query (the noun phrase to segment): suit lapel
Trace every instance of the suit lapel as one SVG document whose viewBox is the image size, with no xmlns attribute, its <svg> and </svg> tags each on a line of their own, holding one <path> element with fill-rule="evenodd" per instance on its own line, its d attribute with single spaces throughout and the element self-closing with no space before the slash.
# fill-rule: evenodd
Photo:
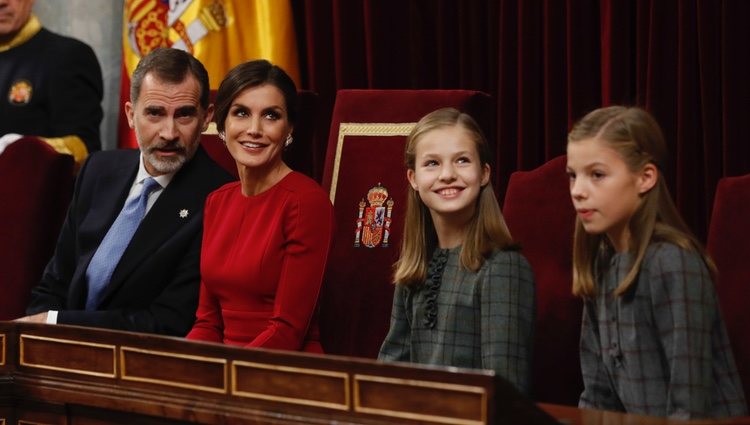
<svg viewBox="0 0 750 425">
<path fill-rule="evenodd" d="M 90 211 L 87 215 L 86 220 L 94 220 L 94 222 L 88 221 L 92 226 L 96 228 L 101 241 L 119 214 L 124 204 L 131 187 L 137 171 L 138 163 L 130 161 L 122 161 L 111 165 L 106 174 L 102 174 L 96 181 L 90 205 Z"/>
<path fill-rule="evenodd" d="M 132 272 L 144 262 L 157 250 L 184 227 L 196 220 L 202 221 L 202 213 L 205 196 L 214 188 L 215 182 L 208 180 L 205 171 L 207 158 L 200 148 L 194 158 L 179 171 L 146 215 L 138 228 L 114 272 L 110 283 L 105 290 L 102 296 L 102 303 L 124 283 Z"/>
<path fill-rule="evenodd" d="M 79 225 L 84 228 L 83 233 L 94 235 L 90 238 L 98 240 L 86 241 L 97 248 L 101 241 L 122 209 L 138 169 L 139 151 L 133 150 L 131 151 L 122 151 L 122 155 L 101 157 L 106 159 L 95 170 L 90 170 L 97 175 L 92 185 L 88 212 Z M 85 273 L 96 249 L 86 253 L 80 260 L 71 284 L 71 299 L 79 300 L 74 304 L 82 306 L 85 301 L 87 291 Z"/>
</svg>

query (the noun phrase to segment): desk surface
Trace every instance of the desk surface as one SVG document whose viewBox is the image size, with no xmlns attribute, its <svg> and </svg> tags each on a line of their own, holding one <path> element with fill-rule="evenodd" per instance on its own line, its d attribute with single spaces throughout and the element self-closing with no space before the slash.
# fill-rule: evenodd
<svg viewBox="0 0 750 425">
<path fill-rule="evenodd" d="M 680 424 L 703 425 L 717 425 L 721 424 L 732 425 L 750 425 L 750 417 L 735 418 L 716 420 L 697 420 L 687 421 L 626 414 L 616 412 L 588 409 L 582 409 L 574 407 L 539 403 L 539 407 L 565 425 L 676 425 Z"/>
</svg>

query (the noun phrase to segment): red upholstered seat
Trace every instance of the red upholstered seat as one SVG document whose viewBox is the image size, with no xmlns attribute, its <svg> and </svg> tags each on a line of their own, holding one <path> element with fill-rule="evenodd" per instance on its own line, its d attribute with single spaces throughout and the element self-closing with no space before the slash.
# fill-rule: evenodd
<svg viewBox="0 0 750 425">
<path fill-rule="evenodd" d="M 322 149 L 315 145 L 315 140 L 318 94 L 310 91 L 298 91 L 299 107 L 298 121 L 293 131 L 294 141 L 292 145 L 286 149 L 283 155 L 286 162 L 293 170 L 298 171 L 320 181 L 324 159 L 321 153 Z M 238 173 L 235 162 L 218 136 L 213 124 L 208 131 L 201 135 L 201 144 L 209 156 L 232 175 L 238 178 Z M 211 91 L 211 100 L 213 103 L 215 96 L 215 91 Z"/>
<path fill-rule="evenodd" d="M 565 173 L 566 159 L 565 155 L 555 158 L 534 170 L 513 172 L 509 180 L 505 198 L 503 212 L 513 238 L 521 244 L 522 252 L 529 261 L 535 274 L 537 303 L 532 385 L 535 400 L 563 404 L 576 404 L 582 389 L 579 354 L 579 342 L 582 304 L 580 300 L 572 295 L 572 239 L 574 230 L 575 214 L 570 198 L 567 178 Z"/>
<path fill-rule="evenodd" d="M 47 262 L 53 253 L 55 243 L 71 197 L 74 178 L 74 161 L 72 156 L 60 154 L 43 141 L 31 136 L 27 136 L 8 146 L 0 156 L 0 233 L 0 264 L 2 292 L 0 299 L 0 320 L 8 320 L 23 316 L 29 299 L 30 289 L 38 283 Z"/>
<path fill-rule="evenodd" d="M 746 399 L 750 394 L 750 333 L 748 326 L 750 322 L 750 269 L 748 262 L 750 255 L 750 174 L 738 177 L 726 177 L 721 179 L 717 186 L 709 229 L 707 248 L 718 269 L 717 291 L 741 379 L 743 383 Z"/>
<path fill-rule="evenodd" d="M 389 327 L 393 291 L 392 266 L 399 254 L 406 202 L 407 183 L 403 155 L 406 137 L 416 121 L 433 110 L 450 106 L 469 113 L 481 123 L 488 123 L 492 113 L 489 96 L 481 92 L 458 90 L 339 90 L 333 112 L 322 186 L 330 193 L 335 210 L 336 228 L 320 303 L 322 343 L 327 353 L 375 358 Z"/>
</svg>

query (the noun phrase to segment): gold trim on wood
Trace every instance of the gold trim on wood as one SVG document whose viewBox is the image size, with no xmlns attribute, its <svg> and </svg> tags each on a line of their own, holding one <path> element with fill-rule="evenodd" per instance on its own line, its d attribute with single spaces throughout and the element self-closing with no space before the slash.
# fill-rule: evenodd
<svg viewBox="0 0 750 425">
<path fill-rule="evenodd" d="M 5 334 L 0 334 L 1 345 L 2 347 L 0 350 L 0 366 L 4 366 L 5 365 L 6 353 L 6 338 Z M 1 425 L 5 422 L 1 423 L 0 424 Z"/>
<path fill-rule="evenodd" d="M 23 420 L 19 420 L 18 423 L 18 425 L 54 425 L 52 424 L 42 423 L 29 421 Z M 0 425 L 4 425 L 4 421 L 2 422 L 0 422 Z"/>
<path fill-rule="evenodd" d="M 227 393 L 228 388 L 226 376 L 227 374 L 227 360 L 222 358 L 217 358 L 166 352 L 128 347 L 124 346 L 120 348 L 120 354 L 121 376 L 123 380 L 151 383 L 174 387 L 206 391 L 209 392 L 223 394 Z M 176 358 L 208 363 L 218 364 L 223 366 L 222 379 L 223 384 L 222 388 L 170 381 L 160 379 L 129 375 L 126 367 L 127 363 L 125 357 L 125 352 L 132 352 L 156 356 L 171 358 Z"/>
<path fill-rule="evenodd" d="M 373 414 L 406 419 L 427 421 L 439 423 L 463 425 L 487 425 L 487 397 L 486 390 L 481 387 L 437 382 L 384 377 L 380 376 L 362 375 L 354 374 L 354 411 L 357 412 Z M 481 420 L 473 420 L 461 418 L 441 416 L 420 413 L 365 407 L 361 406 L 359 383 L 363 381 L 414 387 L 431 388 L 449 391 L 477 394 L 481 395 Z"/>
<path fill-rule="evenodd" d="M 344 139 L 347 136 L 408 136 L 416 123 L 413 122 L 409 123 L 340 123 L 337 141 L 335 158 L 331 185 L 330 194 L 331 203 L 333 204 L 335 200 L 340 167 L 341 156 L 343 151 Z"/>
<path fill-rule="evenodd" d="M 232 374 L 232 394 L 243 397 L 273 401 L 309 406 L 321 407 L 338 410 L 349 410 L 351 403 L 351 398 L 349 380 L 349 375 L 345 372 L 325 371 L 323 370 L 257 363 L 256 362 L 234 361 L 231 368 Z M 344 404 L 292 397 L 287 397 L 253 392 L 241 391 L 237 389 L 237 367 L 245 367 L 263 369 L 289 373 L 295 373 L 303 375 L 308 375 L 323 376 L 343 379 L 342 385 L 344 389 Z"/>
<path fill-rule="evenodd" d="M 112 378 L 116 377 L 116 345 L 95 343 L 80 341 L 64 339 L 25 334 L 21 334 L 19 338 L 20 344 L 20 357 L 19 361 L 20 365 L 28 367 L 35 368 L 59 371 L 76 374 L 101 377 Z M 112 373 L 98 372 L 93 372 L 89 370 L 82 369 L 68 368 L 27 362 L 25 356 L 26 352 L 25 347 L 25 340 L 34 340 L 79 346 L 106 349 L 111 350 L 112 354 Z"/>
</svg>

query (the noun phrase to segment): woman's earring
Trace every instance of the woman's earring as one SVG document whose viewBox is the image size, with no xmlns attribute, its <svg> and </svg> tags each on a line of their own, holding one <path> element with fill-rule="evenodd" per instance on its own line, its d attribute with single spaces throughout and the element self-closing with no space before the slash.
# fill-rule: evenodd
<svg viewBox="0 0 750 425">
<path fill-rule="evenodd" d="M 223 131 L 218 133 L 218 137 L 222 140 L 223 144 L 226 145 L 225 133 Z"/>
<path fill-rule="evenodd" d="M 287 137 L 284 143 L 285 147 L 289 147 L 293 142 L 293 138 L 290 132 Z"/>
</svg>

